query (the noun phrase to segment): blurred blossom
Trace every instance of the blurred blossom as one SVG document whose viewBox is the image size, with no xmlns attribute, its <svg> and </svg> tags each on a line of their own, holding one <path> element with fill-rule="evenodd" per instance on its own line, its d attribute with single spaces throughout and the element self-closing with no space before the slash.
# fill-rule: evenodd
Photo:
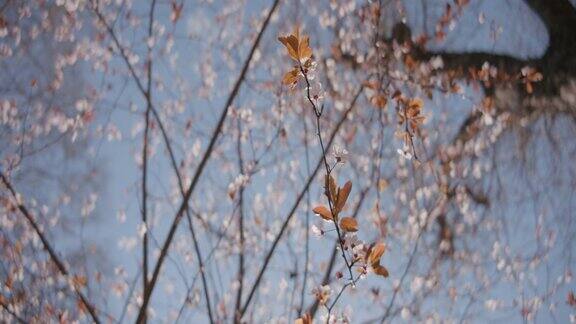
<svg viewBox="0 0 576 324">
<path fill-rule="evenodd" d="M 347 162 L 348 160 L 348 151 L 344 148 L 338 145 L 335 145 L 333 149 L 332 154 L 337 163 L 341 163 L 343 164 Z"/>
</svg>

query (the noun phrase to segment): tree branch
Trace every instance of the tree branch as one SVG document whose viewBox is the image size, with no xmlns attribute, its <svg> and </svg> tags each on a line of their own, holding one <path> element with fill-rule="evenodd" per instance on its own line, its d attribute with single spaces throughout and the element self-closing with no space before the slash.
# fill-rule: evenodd
<svg viewBox="0 0 576 324">
<path fill-rule="evenodd" d="M 52 261 L 56 266 L 59 272 L 65 277 L 71 281 L 70 274 L 64 263 L 59 257 L 36 221 L 32 215 L 24 205 L 23 203 L 19 202 L 18 194 L 4 173 L 0 170 L 0 178 L 5 186 L 11 194 L 14 200 L 16 201 L 18 209 L 24 216 L 32 227 L 40 239 L 44 248 L 48 253 Z M 72 285 L 73 289 L 83 306 L 84 306 L 95 323 L 101 323 L 97 315 L 94 307 L 76 285 Z"/>
<path fill-rule="evenodd" d="M 550 35 L 550 50 L 557 50 L 561 47 L 571 46 L 574 45 L 565 42 L 570 39 L 574 40 L 576 27 L 576 8 L 571 4 L 569 0 L 523 0 L 541 20 L 545 25 Z"/>
<path fill-rule="evenodd" d="M 460 70 L 464 72 L 468 72 L 470 68 L 481 69 L 486 62 L 500 71 L 502 71 L 509 75 L 515 75 L 519 73 L 524 66 L 531 65 L 533 66 L 538 64 L 538 60 L 524 60 L 503 54 L 499 54 L 484 52 L 465 52 L 459 53 L 443 51 L 428 51 L 421 54 L 420 59 L 430 59 L 433 57 L 438 56 L 442 58 L 445 70 Z"/>
<path fill-rule="evenodd" d="M 245 242 L 244 231 L 244 186 L 241 186 L 239 190 L 239 215 L 238 224 L 240 239 L 239 248 L 238 271 L 237 275 L 238 281 L 238 287 L 236 299 L 234 319 L 234 323 L 240 324 L 241 320 L 240 311 L 242 296 L 245 273 L 244 258 L 244 246 Z M 242 129 L 241 120 L 238 116 L 237 122 L 238 126 L 237 145 L 238 165 L 240 174 L 244 174 L 244 164 L 242 150 Z"/>
<path fill-rule="evenodd" d="M 253 44 L 249 54 L 246 60 L 239 76 L 227 100 L 218 122 L 212 134 L 209 144 L 185 194 L 181 205 L 170 227 L 168 235 L 163 245 L 151 278 L 148 290 L 144 293 L 143 302 L 139 311 L 138 317 L 136 322 L 141 323 L 145 313 L 152 293 L 156 283 L 165 258 L 167 254 L 179 223 L 185 210 L 187 209 L 188 202 L 203 172 L 207 162 L 210 158 L 217 140 L 224 124 L 228 111 L 238 92 L 247 72 L 254 53 L 268 25 L 272 15 L 279 4 L 279 0 L 275 0 Z"/>
<path fill-rule="evenodd" d="M 454 71 L 459 72 L 458 77 L 465 78 L 470 78 L 471 76 L 469 72 L 471 69 L 478 70 L 487 62 L 493 67 L 497 68 L 498 72 L 513 76 L 518 75 L 523 67 L 528 66 L 536 67 L 541 65 L 540 59 L 523 59 L 508 55 L 481 51 L 463 52 L 452 52 L 448 50 L 430 50 L 425 48 L 421 45 L 414 43 L 410 37 L 405 36 L 409 38 L 403 42 L 409 44 L 411 50 L 406 54 L 419 61 L 428 61 L 435 57 L 440 57 L 443 62 L 443 67 L 439 71 Z M 405 34 L 411 35 L 410 27 L 403 23 L 397 23 L 394 29 L 403 29 Z M 387 38 L 385 42 L 391 47 L 398 36 Z"/>
<path fill-rule="evenodd" d="M 93 8 L 98 18 L 105 27 L 119 50 L 120 55 L 128 68 L 141 93 L 145 98 L 147 105 L 147 115 L 149 110 L 152 112 L 159 126 L 164 143 L 165 143 L 173 170 L 177 178 L 180 192 L 183 198 L 185 197 L 185 191 L 182 177 L 179 172 L 174 152 L 165 127 L 159 114 L 152 101 L 148 90 L 144 88 L 143 83 L 137 75 L 133 66 L 130 62 L 126 53 L 118 38 L 112 28 L 107 22 L 95 3 L 93 3 Z M 198 247 L 198 244 L 192 223 L 192 219 L 187 204 L 185 210 L 190 231 L 193 242 L 195 252 L 199 263 L 208 313 L 211 323 L 213 323 L 212 313 L 210 303 L 209 293 L 202 262 L 203 258 Z M 148 78 L 148 82 L 151 83 L 151 78 Z M 147 85 L 150 89 L 151 84 Z M 146 279 L 148 276 L 144 276 Z"/>
<path fill-rule="evenodd" d="M 152 100 L 152 48 L 149 41 L 148 43 L 147 68 L 147 86 L 145 95 L 147 103 L 147 107 L 144 118 L 145 120 L 145 126 L 143 138 L 142 159 L 142 208 L 141 212 L 142 216 L 142 222 L 145 227 L 145 231 L 143 236 L 142 249 L 143 258 L 142 263 L 143 274 L 142 281 L 143 292 L 147 290 L 148 274 L 148 223 L 147 204 L 148 196 L 147 187 L 148 165 L 148 154 L 149 140 L 151 104 Z M 149 14 L 148 37 L 150 39 L 153 33 L 154 12 L 155 10 L 156 0 L 152 0 Z M 145 318 L 143 322 L 147 323 L 147 318 Z"/>
<path fill-rule="evenodd" d="M 259 271 L 255 281 L 241 310 L 241 316 L 245 314 L 266 270 L 279 242 L 288 226 L 291 219 L 294 215 L 301 201 L 308 190 L 316 175 L 320 169 L 324 161 L 322 156 L 317 163 L 311 175 L 298 195 L 284 222 L 274 240 L 272 245 L 267 253 L 263 263 Z M 333 130 L 329 139 L 326 145 L 326 148 L 330 148 L 340 128 L 345 121 L 348 115 L 352 110 L 363 89 L 361 85 L 359 89 L 353 98 L 348 108 L 343 114 Z"/>
</svg>

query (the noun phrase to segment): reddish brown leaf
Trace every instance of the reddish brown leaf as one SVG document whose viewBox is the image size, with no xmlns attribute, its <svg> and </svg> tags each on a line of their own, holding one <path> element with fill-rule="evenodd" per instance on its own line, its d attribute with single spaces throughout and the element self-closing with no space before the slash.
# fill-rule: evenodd
<svg viewBox="0 0 576 324">
<path fill-rule="evenodd" d="M 278 37 L 278 40 L 287 48 L 289 56 L 294 60 L 301 63 L 312 57 L 312 50 L 309 45 L 309 37 L 306 36 L 300 37 L 299 30 L 297 27 L 292 35 Z"/>
<path fill-rule="evenodd" d="M 330 201 L 335 202 L 336 202 L 337 198 L 337 187 L 334 179 L 332 176 L 326 175 L 325 180 L 325 190 L 326 195 Z"/>
<path fill-rule="evenodd" d="M 343 217 L 340 221 L 340 228 L 341 228 L 345 231 L 350 232 L 354 232 L 358 231 L 358 225 L 357 220 L 351 217 Z"/>
<path fill-rule="evenodd" d="M 374 274 L 375 273 L 378 275 L 385 277 L 385 278 L 389 276 L 389 272 L 388 272 L 387 268 L 384 267 L 378 264 L 379 265 L 373 265 Z"/>
<path fill-rule="evenodd" d="M 313 209 L 313 211 L 316 215 L 317 214 L 324 219 L 329 221 L 333 219 L 332 214 L 328 208 L 324 206 L 318 206 Z"/>
<path fill-rule="evenodd" d="M 295 320 L 295 324 L 312 324 L 312 316 L 311 318 L 310 314 L 306 313 L 301 317 Z"/>
<path fill-rule="evenodd" d="M 292 85 L 296 83 L 298 79 L 298 75 L 299 73 L 298 69 L 295 68 L 291 70 L 284 75 L 282 82 L 285 85 Z"/>
<path fill-rule="evenodd" d="M 341 211 L 344 207 L 346 203 L 352 188 L 352 183 L 351 181 L 347 181 L 343 187 L 338 190 L 338 194 L 336 203 L 336 209 L 337 211 Z"/>
<path fill-rule="evenodd" d="M 386 107 L 387 101 L 387 97 L 382 94 L 378 94 L 373 96 L 372 96 L 370 100 L 371 104 L 375 106 L 377 108 L 382 109 Z"/>
<path fill-rule="evenodd" d="M 375 245 L 370 249 L 370 253 L 368 255 L 368 262 L 372 265 L 379 265 L 380 259 L 384 253 L 386 247 L 384 243 L 379 243 Z"/>
<path fill-rule="evenodd" d="M 568 305 L 573 306 L 571 307 L 576 307 L 576 297 L 573 291 L 568 293 L 567 301 Z"/>
</svg>

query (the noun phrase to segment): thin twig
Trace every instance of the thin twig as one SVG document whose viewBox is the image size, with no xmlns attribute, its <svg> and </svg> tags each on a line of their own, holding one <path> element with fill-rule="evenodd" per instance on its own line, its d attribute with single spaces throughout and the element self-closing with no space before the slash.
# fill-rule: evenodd
<svg viewBox="0 0 576 324">
<path fill-rule="evenodd" d="M 24 324 L 29 322 L 26 321 L 21 317 L 9 308 L 9 305 L 4 302 L 3 296 L 1 297 L 0 298 L 0 306 L 15 319 L 20 323 Z"/>
<path fill-rule="evenodd" d="M 238 280 L 238 287 L 236 299 L 234 319 L 234 323 L 241 323 L 240 312 L 241 302 L 245 272 L 244 261 L 244 246 L 245 242 L 244 233 L 244 186 L 242 185 L 239 189 L 239 214 L 238 225 L 240 237 L 239 249 L 238 270 L 237 278 Z M 238 165 L 240 174 L 244 174 L 244 164 L 242 152 L 242 129 L 240 116 L 238 116 L 237 121 L 238 126 L 237 145 Z"/>
<path fill-rule="evenodd" d="M 329 207 L 332 217 L 332 221 L 337 234 L 337 238 L 343 260 L 344 260 L 349 276 L 349 282 L 343 286 L 336 300 L 331 307 L 328 307 L 328 312 L 327 323 L 330 319 L 330 313 L 333 307 L 343 292 L 349 285 L 353 285 L 360 276 L 358 276 L 355 280 L 352 271 L 353 262 L 348 260 L 345 252 L 343 236 L 336 219 L 337 212 L 335 206 L 336 202 L 331 201 L 336 193 L 331 192 L 330 184 L 331 180 L 331 171 L 334 169 L 329 166 L 327 159 L 327 155 L 322 136 L 320 121 L 324 110 L 324 106 L 318 108 L 311 96 L 310 90 L 311 86 L 308 78 L 307 71 L 303 68 L 302 64 L 299 64 L 300 71 L 304 77 L 306 85 L 306 95 L 309 102 L 310 103 L 316 118 L 316 129 L 319 142 L 321 148 L 322 160 L 323 160 L 326 174 L 325 189 L 325 195 L 328 201 Z"/>
<path fill-rule="evenodd" d="M 327 322 L 330 318 L 330 314 L 332 310 L 342 295 L 345 290 L 350 286 L 354 286 L 356 283 L 361 277 L 359 275 L 357 278 L 350 282 L 349 282 L 342 286 L 342 287 L 336 297 L 330 305 L 331 306 L 327 306 L 328 312 Z"/>
<path fill-rule="evenodd" d="M 301 314 L 304 306 L 306 286 L 309 270 L 308 272 L 309 258 L 309 242 L 310 220 L 311 200 L 310 191 L 308 191 L 306 195 L 307 203 L 306 223 L 305 242 L 305 254 L 304 271 L 303 280 L 300 299 L 300 304 L 298 309 L 298 313 Z M 305 120 L 303 124 L 304 128 L 304 140 L 306 163 L 306 168 L 309 178 L 310 176 L 310 160 L 308 142 L 308 130 L 307 123 Z"/>
<path fill-rule="evenodd" d="M 59 271 L 65 278 L 70 279 L 70 274 L 63 261 L 59 258 L 54 249 L 28 209 L 18 199 L 18 194 L 4 173 L 0 170 L 0 177 L 4 185 L 9 191 L 17 204 L 18 210 L 22 213 L 34 230 L 42 242 L 44 248 L 48 253 L 51 259 Z M 80 300 L 81 304 L 85 307 L 92 319 L 96 323 L 101 323 L 96 313 L 94 306 L 89 302 L 87 298 L 79 289 L 76 285 L 72 285 L 72 287 L 77 296 Z"/>
<path fill-rule="evenodd" d="M 122 323 L 124 322 L 124 318 L 127 312 L 130 301 L 133 295 L 137 285 L 137 283 L 141 274 L 141 270 L 139 269 L 136 275 L 132 281 L 129 287 L 129 291 L 128 292 L 127 297 L 122 308 L 122 311 L 120 317 L 119 315 L 118 323 Z"/>
<path fill-rule="evenodd" d="M 428 220 L 432 218 L 432 214 L 427 216 L 423 224 L 418 224 L 420 225 L 418 234 L 407 264 L 403 272 L 399 282 L 398 287 L 394 289 L 393 294 L 383 316 L 380 321 L 380 323 L 384 323 L 388 318 L 391 310 L 393 306 L 403 283 L 406 278 L 415 258 L 419 245 L 421 238 L 424 233 L 428 223 Z M 440 199 L 438 206 L 438 210 L 442 209 L 444 208 L 445 198 L 443 195 Z"/>
</svg>

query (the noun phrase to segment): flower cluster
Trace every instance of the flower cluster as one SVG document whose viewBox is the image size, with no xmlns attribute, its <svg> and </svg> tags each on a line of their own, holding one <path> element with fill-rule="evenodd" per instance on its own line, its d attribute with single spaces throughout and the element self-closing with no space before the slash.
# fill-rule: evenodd
<svg viewBox="0 0 576 324">
<path fill-rule="evenodd" d="M 414 146 L 414 135 L 420 133 L 420 126 L 425 122 L 425 118 L 422 114 L 423 102 L 420 98 L 407 98 L 398 93 L 394 95 L 397 103 L 397 116 L 399 128 L 396 132 L 396 137 L 400 138 L 403 142 L 403 148 L 398 150 L 398 153 L 405 158 L 409 160 L 414 156 L 418 160 Z"/>
<path fill-rule="evenodd" d="M 239 190 L 248 183 L 249 179 L 249 176 L 244 174 L 239 174 L 234 180 L 234 181 L 229 184 L 228 189 L 228 196 L 232 199 L 234 198 L 238 190 Z"/>
</svg>

